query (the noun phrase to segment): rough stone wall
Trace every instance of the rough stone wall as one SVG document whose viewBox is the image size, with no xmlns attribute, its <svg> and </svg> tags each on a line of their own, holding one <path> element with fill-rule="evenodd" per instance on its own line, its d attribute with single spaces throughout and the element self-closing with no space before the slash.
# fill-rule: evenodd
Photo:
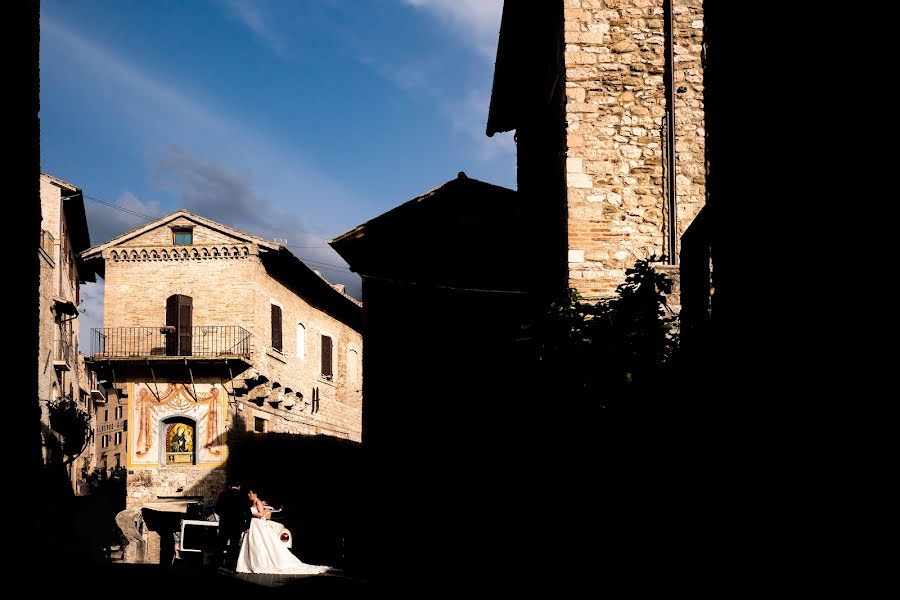
<svg viewBox="0 0 900 600">
<path fill-rule="evenodd" d="M 635 259 L 672 253 L 666 246 L 667 209 L 664 188 L 664 135 L 662 123 L 666 105 L 664 78 L 665 53 L 663 0 L 565 0 L 565 51 L 566 81 L 568 244 L 569 284 L 590 299 L 612 294 Z M 679 238 L 703 206 L 705 191 L 703 83 L 701 60 L 703 21 L 702 0 L 674 0 L 674 62 L 676 145 L 677 230 Z"/>
<path fill-rule="evenodd" d="M 221 466 L 215 467 L 189 466 L 180 467 L 169 466 L 161 468 L 137 468 L 129 469 L 127 479 L 127 488 L 126 509 L 138 508 L 148 502 L 157 501 L 157 496 L 203 496 L 203 502 L 214 502 L 225 485 L 225 471 Z"/>
</svg>

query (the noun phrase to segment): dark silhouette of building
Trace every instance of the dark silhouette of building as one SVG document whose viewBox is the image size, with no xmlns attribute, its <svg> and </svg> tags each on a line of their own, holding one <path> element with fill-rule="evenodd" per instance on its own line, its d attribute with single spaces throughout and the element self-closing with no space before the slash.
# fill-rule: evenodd
<svg viewBox="0 0 900 600">
<path fill-rule="evenodd" d="M 453 571 L 453 564 L 468 565 L 457 581 L 467 580 L 478 570 L 507 560 L 511 523 L 509 476 L 512 449 L 519 441 L 520 399 L 529 387 L 529 376 L 516 361 L 516 340 L 526 318 L 542 300 L 546 282 L 535 276 L 535 264 L 541 255 L 535 225 L 516 192 L 460 175 L 456 178 L 337 237 L 330 243 L 362 278 L 365 339 L 363 437 L 369 485 L 365 494 L 370 567 L 377 578 L 440 578 Z M 392 570 L 397 563 L 407 566 L 402 574 Z"/>
</svg>

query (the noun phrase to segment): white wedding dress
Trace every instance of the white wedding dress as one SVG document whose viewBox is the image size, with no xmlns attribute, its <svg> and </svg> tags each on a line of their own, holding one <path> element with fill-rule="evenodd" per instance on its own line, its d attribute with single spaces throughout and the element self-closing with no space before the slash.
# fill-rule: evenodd
<svg viewBox="0 0 900 600">
<path fill-rule="evenodd" d="M 242 573 L 293 574 L 320 574 L 328 571 L 330 567 L 305 564 L 292 553 L 285 543 L 280 540 L 280 534 L 285 528 L 281 524 L 267 519 L 253 517 L 248 531 L 244 535 L 237 562 L 236 571 Z M 251 510 L 254 515 L 259 514 L 254 506 Z"/>
</svg>

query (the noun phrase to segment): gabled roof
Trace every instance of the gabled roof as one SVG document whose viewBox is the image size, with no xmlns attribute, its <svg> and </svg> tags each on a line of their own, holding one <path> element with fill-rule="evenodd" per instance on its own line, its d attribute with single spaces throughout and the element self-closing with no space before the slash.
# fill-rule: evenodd
<svg viewBox="0 0 900 600">
<path fill-rule="evenodd" d="M 71 192 L 76 192 L 80 191 L 75 185 L 61 179 L 42 172 L 41 175 L 46 178 L 59 187 L 66 189 Z"/>
<path fill-rule="evenodd" d="M 103 264 L 102 251 L 115 246 L 179 219 L 186 219 L 244 242 L 256 244 L 261 250 L 260 259 L 270 275 L 280 281 L 310 302 L 357 330 L 361 330 L 361 303 L 345 293 L 326 280 L 318 271 L 311 269 L 284 246 L 192 213 L 184 209 L 180 209 L 161 218 L 126 232 L 102 244 L 97 245 L 81 253 L 81 257 L 84 261 L 95 265 L 96 271 L 103 276 Z"/>
<path fill-rule="evenodd" d="M 94 282 L 96 273 L 79 255 L 83 251 L 90 246 L 90 239 L 84 203 L 83 191 L 71 183 L 42 172 L 41 176 L 61 189 L 62 207 L 72 248 L 75 253 L 78 266 L 79 279 L 83 281 Z"/>
<path fill-rule="evenodd" d="M 198 224 L 231 236 L 242 241 L 255 244 L 263 248 L 275 251 L 281 248 L 281 245 L 228 226 L 222 224 L 192 213 L 184 209 L 180 209 L 161 218 L 128 231 L 104 243 L 92 247 L 82 252 L 82 257 L 87 260 L 99 257 L 103 250 L 113 247 L 180 218 L 185 218 Z"/>
<path fill-rule="evenodd" d="M 469 178 L 461 172 L 458 177 L 400 205 L 334 238 L 328 243 L 348 262 L 352 270 L 367 278 L 390 278 L 412 282 L 445 285 L 489 285 L 502 287 L 519 286 L 531 264 L 532 229 L 529 215 L 518 194 L 513 190 Z"/>
</svg>

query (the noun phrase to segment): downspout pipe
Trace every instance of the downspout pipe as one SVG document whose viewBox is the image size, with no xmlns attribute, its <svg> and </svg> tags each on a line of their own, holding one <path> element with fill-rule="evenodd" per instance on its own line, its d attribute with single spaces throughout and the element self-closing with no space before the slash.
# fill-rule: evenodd
<svg viewBox="0 0 900 600">
<path fill-rule="evenodd" d="M 665 56 L 666 60 L 664 81 L 666 101 L 666 179 L 668 211 L 667 235 L 668 241 L 668 249 L 667 262 L 671 265 L 678 264 L 677 233 L 677 204 L 675 142 L 675 93 L 674 70 L 674 19 L 673 0 L 663 0 L 664 16 Z"/>
</svg>

